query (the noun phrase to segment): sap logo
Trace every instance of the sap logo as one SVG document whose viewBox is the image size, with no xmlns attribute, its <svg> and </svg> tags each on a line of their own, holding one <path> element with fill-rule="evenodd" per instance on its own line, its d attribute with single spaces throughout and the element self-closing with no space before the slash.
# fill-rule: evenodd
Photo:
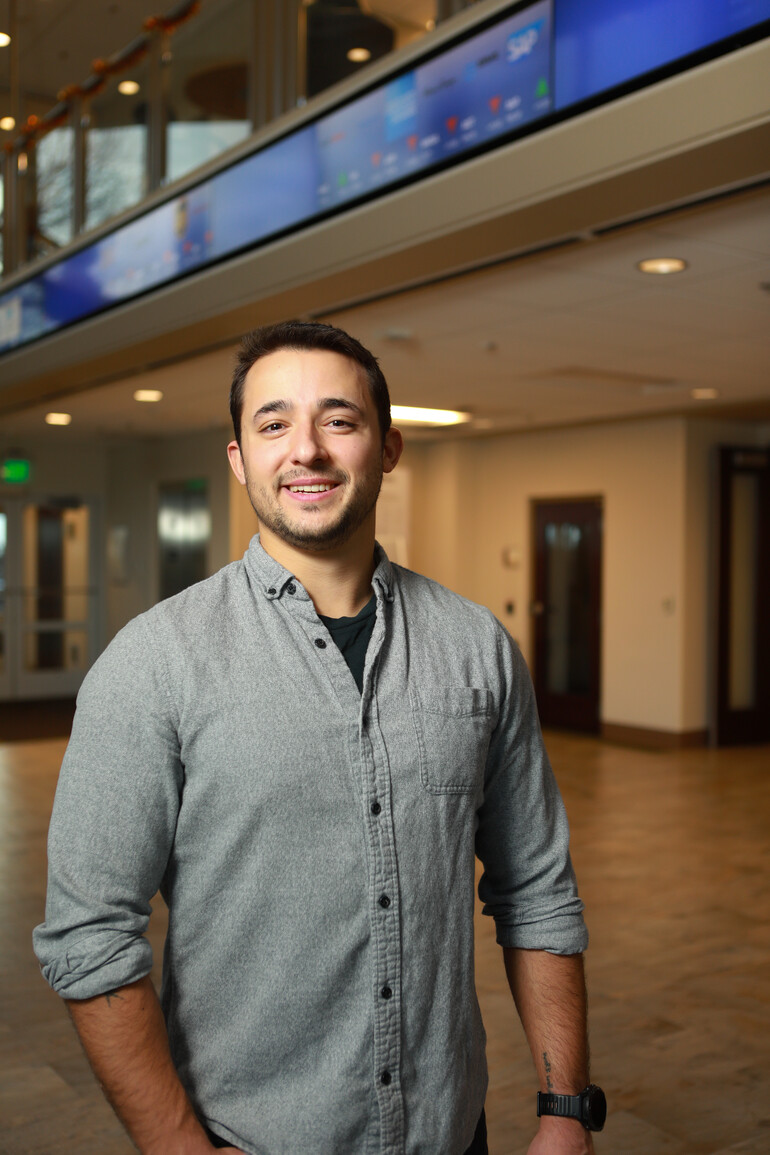
<svg viewBox="0 0 770 1155">
<path fill-rule="evenodd" d="M 507 58 L 510 63 L 515 63 L 530 54 L 538 43 L 544 21 L 539 21 L 512 35 L 507 40 Z"/>
</svg>

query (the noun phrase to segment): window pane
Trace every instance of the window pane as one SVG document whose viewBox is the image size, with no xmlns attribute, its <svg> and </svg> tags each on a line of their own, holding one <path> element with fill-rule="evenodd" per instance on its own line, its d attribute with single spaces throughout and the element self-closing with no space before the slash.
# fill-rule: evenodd
<svg viewBox="0 0 770 1155">
<path fill-rule="evenodd" d="M 250 41 L 252 34 L 251 5 L 243 0 L 231 0 L 204 9 L 174 34 L 170 41 L 171 63 L 167 137 L 167 180 L 174 180 L 211 159 L 249 135 L 251 127 L 248 117 L 249 89 Z"/>
<path fill-rule="evenodd" d="M 145 195 L 147 178 L 146 168 L 148 108 L 148 64 L 146 58 L 121 80 L 131 79 L 139 86 L 136 92 L 124 96 L 114 81 L 89 102 L 89 125 L 86 137 L 86 227 L 91 228 L 137 203 Z"/>
</svg>

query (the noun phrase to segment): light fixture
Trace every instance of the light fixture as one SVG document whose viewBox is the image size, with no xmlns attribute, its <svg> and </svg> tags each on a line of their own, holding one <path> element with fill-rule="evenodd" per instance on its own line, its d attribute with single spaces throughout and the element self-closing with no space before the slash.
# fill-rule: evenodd
<svg viewBox="0 0 770 1155">
<path fill-rule="evenodd" d="M 9 45 L 11 43 L 11 39 L 10 35 L 4 32 L 0 32 L 0 47 L 4 47 Z"/>
<path fill-rule="evenodd" d="M 347 51 L 347 59 L 355 63 L 363 63 L 367 61 L 371 58 L 371 51 L 364 47 L 353 47 Z"/>
<path fill-rule="evenodd" d="M 16 122 L 13 116 L 8 115 L 0 118 L 0 129 L 6 131 L 10 131 L 15 128 Z"/>
<path fill-rule="evenodd" d="M 638 262 L 637 267 L 641 272 L 651 274 L 662 275 L 666 275 L 680 272 L 687 268 L 687 263 L 684 259 L 671 257 L 667 258 L 664 257 L 660 258 L 650 258 Z"/>
<path fill-rule="evenodd" d="M 71 415 L 67 413 L 57 412 L 50 412 L 45 415 L 45 422 L 50 425 L 61 426 L 66 426 L 70 424 L 72 419 Z"/>
<path fill-rule="evenodd" d="M 441 409 L 391 405 L 391 416 L 395 422 L 407 424 L 416 424 L 432 426 L 445 426 L 464 423 L 472 420 L 472 415 L 466 412 Z"/>
<path fill-rule="evenodd" d="M 129 96 L 134 95 L 139 92 L 140 86 L 138 82 L 134 80 L 123 80 L 118 85 L 118 91 L 123 95 Z"/>
<path fill-rule="evenodd" d="M 22 173 L 27 171 L 28 163 L 28 158 L 26 152 L 20 152 L 17 159 L 17 163 L 18 171 Z"/>
<path fill-rule="evenodd" d="M 150 403 L 162 401 L 163 395 L 162 390 L 151 389 L 138 389 L 133 394 L 134 400 L 138 402 L 145 402 Z"/>
<path fill-rule="evenodd" d="M 691 389 L 691 396 L 697 400 L 712 400 L 718 397 L 719 393 L 717 389 L 713 387 L 696 387 Z"/>
</svg>

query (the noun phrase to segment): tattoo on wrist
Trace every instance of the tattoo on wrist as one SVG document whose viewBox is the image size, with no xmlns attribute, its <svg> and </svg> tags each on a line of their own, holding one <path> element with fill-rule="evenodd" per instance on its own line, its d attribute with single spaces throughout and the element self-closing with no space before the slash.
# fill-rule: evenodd
<svg viewBox="0 0 770 1155">
<path fill-rule="evenodd" d="M 551 1064 L 547 1052 L 543 1052 L 542 1056 L 546 1075 L 546 1084 L 548 1092 L 552 1092 L 553 1088 L 553 1084 L 551 1078 Z"/>
</svg>

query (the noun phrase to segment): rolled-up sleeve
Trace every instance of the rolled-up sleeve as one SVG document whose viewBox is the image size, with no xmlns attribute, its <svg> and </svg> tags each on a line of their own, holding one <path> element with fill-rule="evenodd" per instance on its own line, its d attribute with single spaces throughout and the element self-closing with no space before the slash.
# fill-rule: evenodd
<svg viewBox="0 0 770 1155">
<path fill-rule="evenodd" d="M 34 930 L 33 943 L 44 977 L 59 994 L 68 999 L 86 999 L 144 977 L 152 968 L 152 950 L 144 935 L 151 911 L 150 900 L 160 886 L 172 847 L 181 794 L 182 770 L 174 711 L 162 671 L 154 661 L 152 640 L 141 617 L 121 632 L 90 671 L 80 690 L 72 734 L 59 776 L 48 841 L 49 867 L 45 922 Z"/>
<path fill-rule="evenodd" d="M 569 830 L 564 806 L 543 744 L 531 680 L 520 651 L 504 629 L 498 626 L 498 665 L 502 681 L 499 716 L 490 745 L 486 769 L 484 799 L 478 814 L 476 850 L 485 870 L 478 886 L 485 913 L 495 918 L 497 940 L 502 946 L 544 950 L 558 954 L 576 954 L 586 949 L 588 937 L 569 853 Z"/>
</svg>

